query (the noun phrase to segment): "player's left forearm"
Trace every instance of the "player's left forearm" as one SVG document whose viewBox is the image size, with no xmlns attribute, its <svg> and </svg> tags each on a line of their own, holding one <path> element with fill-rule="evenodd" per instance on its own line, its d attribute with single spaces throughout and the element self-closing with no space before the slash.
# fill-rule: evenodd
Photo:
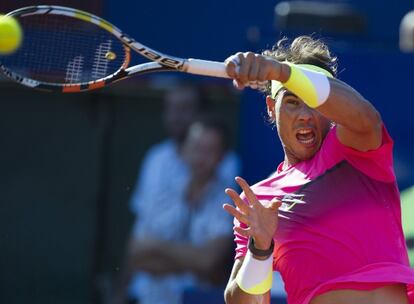
<svg viewBox="0 0 414 304">
<path fill-rule="evenodd" d="M 329 79 L 330 91 L 329 96 L 325 103 L 316 108 L 321 114 L 333 121 L 337 124 L 337 134 L 340 141 L 346 145 L 362 151 L 370 150 L 378 148 L 381 144 L 382 140 L 381 132 L 382 122 L 380 115 L 373 105 L 369 102 L 350 86 L 340 80 L 334 79 Z"/>
<path fill-rule="evenodd" d="M 324 116 L 337 123 L 342 125 L 347 128 L 356 132 L 366 132 L 375 128 L 376 124 L 380 123 L 381 121 L 379 114 L 372 104 L 366 100 L 363 96 L 350 86 L 342 81 L 335 79 L 329 79 L 330 87 L 330 91 L 329 96 L 326 102 L 316 109 L 324 115 Z"/>
</svg>

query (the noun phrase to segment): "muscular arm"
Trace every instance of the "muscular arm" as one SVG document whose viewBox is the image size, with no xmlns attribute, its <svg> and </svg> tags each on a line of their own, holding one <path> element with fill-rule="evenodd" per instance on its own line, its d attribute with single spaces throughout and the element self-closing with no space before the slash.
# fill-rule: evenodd
<svg viewBox="0 0 414 304">
<path fill-rule="evenodd" d="M 373 150 L 377 148 L 381 145 L 382 137 L 381 129 L 382 125 L 381 117 L 374 107 L 355 90 L 345 83 L 337 79 L 329 79 L 330 85 L 330 93 L 326 102 L 320 106 L 316 108 L 322 115 L 337 123 L 337 134 L 340 141 L 345 145 L 361 151 Z M 227 62 L 227 72 L 230 77 L 234 78 L 236 86 L 242 88 L 251 81 L 275 80 L 285 82 L 289 79 L 291 69 L 288 65 L 271 58 L 249 52 L 245 53 L 239 53 L 235 55 L 238 59 L 240 63 L 240 68 L 236 73 L 236 66 L 232 63 L 231 56 Z"/>
<path fill-rule="evenodd" d="M 241 290 L 236 282 L 236 278 L 237 274 L 241 267 L 243 262 L 243 258 L 235 260 L 233 267 L 232 272 L 226 287 L 224 295 L 226 304 L 266 304 L 270 303 L 270 291 L 263 295 L 252 295 L 248 294 Z"/>
<path fill-rule="evenodd" d="M 382 139 L 382 121 L 380 115 L 371 103 L 369 102 L 354 89 L 347 84 L 337 79 L 329 78 L 330 90 L 329 96 L 325 103 L 316 108 L 321 114 L 337 124 L 337 135 L 340 142 L 346 146 L 351 147 L 357 150 L 364 151 L 377 149 L 381 145 Z M 275 80 L 286 81 L 290 75 L 290 66 L 277 62 L 274 69 L 279 69 L 279 73 L 274 73 Z M 280 67 L 276 67 L 278 63 Z"/>
<path fill-rule="evenodd" d="M 316 109 L 326 117 L 337 123 L 337 136 L 341 143 L 345 145 L 361 151 L 365 151 L 377 149 L 381 145 L 382 139 L 382 124 L 381 117 L 372 104 L 363 98 L 360 94 L 347 84 L 337 79 L 330 79 L 330 84 L 331 88 L 328 100 Z"/>
<path fill-rule="evenodd" d="M 249 227 L 245 229 L 238 226 L 234 228 L 237 233 L 247 238 L 251 236 L 255 242 L 255 247 L 259 249 L 264 250 L 269 248 L 275 231 L 276 231 L 278 223 L 278 212 L 281 202 L 275 198 L 268 202 L 259 202 L 257 198 L 250 187 L 244 179 L 237 177 L 236 181 L 244 192 L 248 201 L 248 205 L 244 202 L 237 192 L 232 189 L 226 189 L 226 192 L 237 207 L 237 209 L 229 204 L 224 204 L 223 208 L 240 222 L 248 223 Z M 270 303 L 270 290 L 261 295 L 254 295 L 248 294 L 240 289 L 236 281 L 236 277 L 245 259 L 242 258 L 235 261 L 225 292 L 225 300 L 227 304 L 243 304 L 247 303 L 260 304 L 266 304 Z M 254 257 L 257 259 L 264 259 L 261 257 Z"/>
</svg>

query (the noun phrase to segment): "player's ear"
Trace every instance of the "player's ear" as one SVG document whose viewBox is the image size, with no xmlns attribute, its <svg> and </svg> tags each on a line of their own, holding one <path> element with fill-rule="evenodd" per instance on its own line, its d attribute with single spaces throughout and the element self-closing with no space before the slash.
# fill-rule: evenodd
<svg viewBox="0 0 414 304">
<path fill-rule="evenodd" d="M 268 95 L 267 97 L 266 95 L 266 100 L 267 110 L 269 117 L 272 120 L 270 121 L 275 121 L 276 117 L 275 110 L 275 100 L 271 98 L 272 97 Z"/>
</svg>

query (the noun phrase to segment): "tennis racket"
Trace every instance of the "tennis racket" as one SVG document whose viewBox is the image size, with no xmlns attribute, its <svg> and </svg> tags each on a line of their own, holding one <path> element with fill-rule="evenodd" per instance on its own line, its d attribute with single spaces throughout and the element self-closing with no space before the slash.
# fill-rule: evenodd
<svg viewBox="0 0 414 304">
<path fill-rule="evenodd" d="M 29 87 L 47 91 L 70 92 L 86 91 L 101 88 L 114 82 L 144 73 L 166 71 L 176 71 L 200 75 L 229 78 L 226 72 L 224 63 L 197 59 L 185 59 L 167 55 L 150 48 L 134 40 L 112 24 L 96 16 L 86 12 L 66 7 L 40 5 L 18 9 L 7 14 L 17 19 L 21 24 L 24 35 L 23 44 L 14 54 L 6 56 L 0 56 L 0 71 L 11 79 Z M 131 66 L 131 50 L 152 61 Z"/>
</svg>

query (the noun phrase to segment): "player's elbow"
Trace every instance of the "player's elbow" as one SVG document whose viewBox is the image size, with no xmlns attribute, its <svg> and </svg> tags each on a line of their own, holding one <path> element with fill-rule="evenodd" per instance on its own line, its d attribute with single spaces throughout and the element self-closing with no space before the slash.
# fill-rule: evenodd
<svg viewBox="0 0 414 304">
<path fill-rule="evenodd" d="M 350 120 L 349 128 L 355 132 L 361 134 L 369 134 L 380 133 L 382 125 L 382 119 L 379 112 L 367 101 L 363 99 L 356 111 Z"/>
<path fill-rule="evenodd" d="M 367 110 L 361 118 L 361 123 L 360 127 L 362 131 L 375 131 L 373 132 L 380 130 L 382 126 L 382 119 L 380 114 L 373 106 L 369 104 Z"/>
</svg>

